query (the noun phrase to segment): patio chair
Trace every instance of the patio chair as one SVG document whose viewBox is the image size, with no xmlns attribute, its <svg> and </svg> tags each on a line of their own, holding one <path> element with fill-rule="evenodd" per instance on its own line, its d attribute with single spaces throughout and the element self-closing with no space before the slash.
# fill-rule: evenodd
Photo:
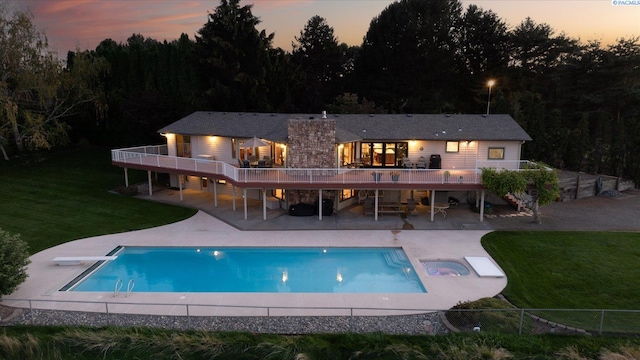
<svg viewBox="0 0 640 360">
<path fill-rule="evenodd" d="M 420 156 L 416 164 L 416 168 L 419 169 L 426 169 L 427 167 L 427 161 L 425 157 L 424 156 Z"/>
<path fill-rule="evenodd" d="M 364 202 L 364 200 L 366 200 L 368 196 L 367 195 L 367 191 L 362 189 L 358 191 L 358 203 L 360 204 Z"/>
<path fill-rule="evenodd" d="M 409 158 L 407 157 L 406 157 L 402 159 L 402 165 L 403 167 L 408 169 L 412 168 L 412 164 Z"/>
<path fill-rule="evenodd" d="M 249 168 L 251 167 L 250 164 L 249 160 L 243 160 L 242 163 L 241 168 Z"/>
</svg>

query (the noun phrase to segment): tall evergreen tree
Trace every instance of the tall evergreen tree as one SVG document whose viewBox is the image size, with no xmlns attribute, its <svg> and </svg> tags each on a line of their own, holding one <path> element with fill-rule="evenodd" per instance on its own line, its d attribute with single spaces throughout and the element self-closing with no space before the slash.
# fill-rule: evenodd
<svg viewBox="0 0 640 360">
<path fill-rule="evenodd" d="M 441 112 L 454 110 L 458 101 L 456 84 L 460 74 L 461 67 L 457 54 L 460 38 L 458 29 L 461 25 L 461 3 L 457 0 L 401 0 L 390 5 L 377 17 L 372 20 L 364 40 L 357 68 L 360 86 L 359 94 L 365 96 L 391 111 L 400 112 Z"/>
<path fill-rule="evenodd" d="M 462 25 L 460 29 L 460 46 L 459 50 L 464 65 L 469 74 L 473 76 L 481 75 L 486 76 L 487 72 L 495 71 L 506 67 L 508 61 L 507 28 L 505 23 L 496 14 L 489 10 L 485 11 L 475 5 L 470 5 L 465 12 L 462 18 Z"/>
<path fill-rule="evenodd" d="M 325 19 L 319 16 L 314 16 L 308 21 L 299 37 L 295 37 L 296 42 L 292 42 L 293 50 L 292 55 L 294 61 L 299 67 L 304 77 L 304 87 L 297 97 L 297 105 L 300 111 L 309 112 L 321 112 L 326 106 L 337 94 L 341 71 L 342 50 L 338 44 L 338 40 L 335 36 L 333 28 L 328 25 Z"/>
<path fill-rule="evenodd" d="M 259 31 L 255 28 L 261 21 L 251 13 L 252 5 L 240 6 L 240 0 L 221 0 L 220 5 L 209 15 L 207 23 L 196 34 L 195 55 L 198 62 L 198 75 L 202 82 L 200 86 L 203 96 L 198 104 L 200 108 L 229 111 L 269 111 L 270 107 L 267 100 L 268 87 L 265 80 L 268 72 L 268 54 L 274 34 L 266 35 L 265 30 Z"/>
</svg>

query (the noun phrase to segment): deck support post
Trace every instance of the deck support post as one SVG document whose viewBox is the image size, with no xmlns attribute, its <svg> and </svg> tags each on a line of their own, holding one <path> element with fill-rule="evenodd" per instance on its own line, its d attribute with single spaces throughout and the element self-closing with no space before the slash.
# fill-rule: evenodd
<svg viewBox="0 0 640 360">
<path fill-rule="evenodd" d="M 213 180 L 212 185 L 213 183 L 214 197 L 214 207 L 217 208 L 218 206 L 217 188 L 217 181 L 218 180 L 214 179 L 210 179 L 210 182 Z"/>
<path fill-rule="evenodd" d="M 128 175 L 128 168 L 125 167 L 124 169 L 125 185 L 127 187 L 129 186 Z"/>
<path fill-rule="evenodd" d="M 267 206 L 267 202 L 266 189 L 261 189 L 262 193 L 263 203 L 263 220 L 267 221 L 267 211 L 266 213 Z"/>
<path fill-rule="evenodd" d="M 322 219 L 323 210 L 322 197 L 322 189 L 319 189 L 319 200 L 318 198 L 319 204 L 319 211 L 318 209 L 319 215 L 319 219 L 317 220 L 321 221 Z"/>
<path fill-rule="evenodd" d="M 179 191 L 180 202 L 181 201 L 183 201 L 183 183 L 184 175 L 178 175 Z"/>
<path fill-rule="evenodd" d="M 483 222 L 484 213 L 485 201 L 485 191 L 483 190 L 481 191 L 480 202 L 480 212 L 479 210 L 480 216 L 480 222 Z"/>
<path fill-rule="evenodd" d="M 374 209 L 374 220 L 377 221 L 378 221 L 378 215 L 379 203 L 379 199 L 378 194 L 379 196 L 379 190 L 377 189 L 375 189 Z"/>
<path fill-rule="evenodd" d="M 148 195 L 151 196 L 152 196 L 152 175 L 150 170 L 148 170 Z"/>
<path fill-rule="evenodd" d="M 435 214 L 435 203 L 436 191 L 434 190 L 431 191 L 430 204 L 430 208 L 431 222 L 434 222 Z"/>
<path fill-rule="evenodd" d="M 236 211 L 236 192 L 235 194 L 236 189 L 235 185 L 232 184 L 232 210 L 235 211 Z"/>
<path fill-rule="evenodd" d="M 245 188 L 243 188 L 243 195 L 244 213 L 244 219 L 247 220 L 248 218 L 247 201 L 247 189 Z"/>
</svg>

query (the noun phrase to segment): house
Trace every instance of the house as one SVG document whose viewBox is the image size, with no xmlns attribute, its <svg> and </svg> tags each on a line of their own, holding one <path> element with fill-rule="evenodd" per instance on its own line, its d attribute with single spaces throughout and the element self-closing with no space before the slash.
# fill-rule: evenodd
<svg viewBox="0 0 640 360">
<path fill-rule="evenodd" d="M 380 199 L 380 191 L 386 191 L 384 202 L 404 200 L 412 191 L 477 191 L 484 198 L 484 189 L 480 180 L 481 169 L 485 167 L 515 169 L 521 168 L 521 145 L 531 139 L 511 116 L 502 114 L 483 115 L 479 114 L 294 114 L 195 112 L 159 130 L 167 140 L 166 145 L 112 150 L 112 164 L 123 167 L 148 170 L 150 182 L 152 171 L 170 173 L 172 187 L 192 189 L 233 196 L 235 209 L 236 190 L 241 190 L 243 199 L 251 198 L 262 199 L 264 207 L 287 207 L 292 204 L 317 202 L 321 207 L 325 201 L 336 211 L 358 202 L 358 190 L 375 192 L 376 205 Z M 373 217 L 378 217 L 378 205 Z"/>
</svg>

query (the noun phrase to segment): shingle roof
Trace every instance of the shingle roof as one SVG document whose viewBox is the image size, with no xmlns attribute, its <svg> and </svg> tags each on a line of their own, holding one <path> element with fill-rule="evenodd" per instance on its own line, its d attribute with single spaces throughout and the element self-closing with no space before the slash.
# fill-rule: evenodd
<svg viewBox="0 0 640 360">
<path fill-rule="evenodd" d="M 386 140 L 476 140 L 531 141 L 530 137 L 511 116 L 504 114 L 377 114 L 373 115 L 361 114 L 341 114 L 337 115 L 327 115 L 327 119 L 334 119 L 336 123 L 336 140 L 340 143 L 361 140 L 381 141 Z M 188 135 L 214 135 L 239 138 L 250 138 L 255 136 L 272 141 L 287 142 L 288 119 L 316 119 L 320 121 L 322 116 L 317 114 L 285 114 L 249 113 L 195 112 L 159 130 L 160 133 L 174 133 Z"/>
</svg>

